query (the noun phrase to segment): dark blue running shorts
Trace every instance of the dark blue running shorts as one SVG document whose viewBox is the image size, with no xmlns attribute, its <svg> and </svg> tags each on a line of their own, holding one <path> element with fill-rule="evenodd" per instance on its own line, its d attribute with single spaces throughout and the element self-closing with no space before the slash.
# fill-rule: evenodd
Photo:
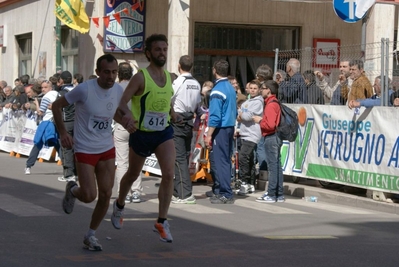
<svg viewBox="0 0 399 267">
<path fill-rule="evenodd" d="M 159 145 L 168 140 L 173 138 L 173 129 L 170 125 L 162 131 L 148 132 L 138 130 L 130 135 L 129 140 L 129 147 L 131 147 L 135 153 L 143 157 L 147 157 L 151 155 Z"/>
</svg>

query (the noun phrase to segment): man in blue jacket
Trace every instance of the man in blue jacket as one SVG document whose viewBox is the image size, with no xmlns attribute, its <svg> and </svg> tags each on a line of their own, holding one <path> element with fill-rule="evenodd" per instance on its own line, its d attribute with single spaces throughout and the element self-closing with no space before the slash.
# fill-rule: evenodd
<svg viewBox="0 0 399 267">
<path fill-rule="evenodd" d="M 233 193 L 231 187 L 231 159 L 230 154 L 233 148 L 231 140 L 233 139 L 235 122 L 237 117 L 236 94 L 235 90 L 229 82 L 227 77 L 229 66 L 228 62 L 224 60 L 219 60 L 215 62 L 212 70 L 216 80 L 210 96 L 210 103 L 208 127 L 207 137 L 205 139 L 205 143 L 210 152 L 211 173 L 214 183 L 212 189 L 210 201 L 214 204 L 234 204 Z"/>
</svg>

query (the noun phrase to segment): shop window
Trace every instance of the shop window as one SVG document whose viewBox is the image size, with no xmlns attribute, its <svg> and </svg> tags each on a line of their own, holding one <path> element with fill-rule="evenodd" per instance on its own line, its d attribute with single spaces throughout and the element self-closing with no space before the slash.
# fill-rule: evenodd
<svg viewBox="0 0 399 267">
<path fill-rule="evenodd" d="M 78 72 L 78 41 L 79 33 L 75 30 L 72 29 L 68 27 L 63 27 L 61 30 L 61 45 L 62 49 L 61 50 L 62 64 L 61 66 L 63 71 L 66 70 L 70 71 L 73 74 Z"/>
<path fill-rule="evenodd" d="M 19 77 L 26 74 L 32 76 L 32 33 L 21 35 L 16 36 L 16 38 L 18 46 L 18 75 Z"/>
</svg>

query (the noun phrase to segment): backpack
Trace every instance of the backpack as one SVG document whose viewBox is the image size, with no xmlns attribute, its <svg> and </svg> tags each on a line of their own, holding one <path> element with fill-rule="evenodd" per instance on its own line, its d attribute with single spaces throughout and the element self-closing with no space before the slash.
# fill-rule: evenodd
<svg viewBox="0 0 399 267">
<path fill-rule="evenodd" d="M 279 125 L 277 127 L 277 134 L 282 140 L 286 140 L 290 142 L 294 142 L 295 141 L 298 134 L 298 129 L 299 125 L 298 120 L 298 116 L 296 112 L 287 106 L 275 100 L 270 101 L 272 102 L 276 102 L 280 105 L 281 113 Z"/>
</svg>

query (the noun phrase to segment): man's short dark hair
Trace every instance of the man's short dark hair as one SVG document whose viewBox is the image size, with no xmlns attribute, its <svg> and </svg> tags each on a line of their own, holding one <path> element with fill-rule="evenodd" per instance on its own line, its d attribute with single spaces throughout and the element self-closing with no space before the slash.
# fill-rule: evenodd
<svg viewBox="0 0 399 267">
<path fill-rule="evenodd" d="M 116 58 L 112 55 L 110 54 L 106 54 L 104 55 L 103 55 L 97 59 L 96 65 L 96 69 L 99 71 L 101 71 L 101 63 L 104 59 L 105 60 L 110 63 L 114 61 L 117 63 L 117 62 Z"/>
<path fill-rule="evenodd" d="M 79 84 L 82 83 L 83 83 L 84 79 L 83 75 L 79 73 L 75 73 L 77 74 L 74 74 L 74 79 L 76 79 L 76 80 Z"/>
<path fill-rule="evenodd" d="M 20 78 L 20 82 L 21 81 L 23 85 L 27 85 L 29 82 L 30 76 L 28 74 L 24 74 L 26 75 L 22 75 Z"/>
<path fill-rule="evenodd" d="M 222 77 L 227 77 L 228 73 L 229 65 L 227 61 L 222 59 L 215 61 L 214 65 L 213 66 L 217 74 Z"/>
<path fill-rule="evenodd" d="M 277 96 L 278 94 L 278 90 L 279 86 L 278 83 L 273 80 L 267 80 L 264 84 L 265 86 L 271 90 L 271 94 Z"/>
<path fill-rule="evenodd" d="M 166 36 L 163 34 L 152 34 L 152 35 L 148 37 L 145 41 L 145 43 L 144 52 L 149 62 L 150 60 L 150 59 L 146 54 L 147 51 L 151 51 L 153 42 L 162 41 L 166 42 L 166 44 L 168 44 L 168 40 Z"/>
<path fill-rule="evenodd" d="M 193 61 L 192 61 L 190 56 L 186 55 L 180 57 L 179 64 L 182 70 L 188 72 L 190 71 L 193 65 Z"/>
<path fill-rule="evenodd" d="M 119 64 L 118 69 L 118 77 L 119 81 L 125 80 L 129 81 L 133 75 L 133 69 L 129 63 L 127 62 L 123 62 Z"/>
</svg>

